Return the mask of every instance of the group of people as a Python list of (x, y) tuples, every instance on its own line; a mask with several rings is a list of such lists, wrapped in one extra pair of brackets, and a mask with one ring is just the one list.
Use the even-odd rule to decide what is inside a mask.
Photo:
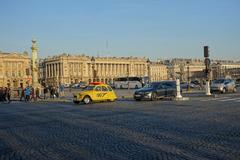
[(10, 103), (11, 101), (11, 91), (10, 87), (0, 87), (0, 102), (6, 102)]
[(40, 90), (37, 86), (36, 91), (35, 90), (33, 87), (28, 86), (25, 88), (22, 87), (18, 90), (19, 92), (20, 101), (22, 101), (24, 98), (25, 102), (28, 102), (33, 100), (36, 101), (39, 99), (43, 99), (40, 97)]
[[(45, 99), (48, 97), (53, 98), (51, 99), (62, 97), (64, 96), (64, 86), (62, 85), (59, 86), (54, 86), (44, 87), (43, 90), (43, 97), (41, 97), (41, 91), (39, 87), (33, 88), (35, 87), (30, 86), (26, 86), (25, 88), (22, 86), (17, 89), (17, 95), (20, 99), (18, 100), (27, 102), (32, 101), (36, 101), (39, 99)], [(11, 101), (11, 91), (10, 87), (0, 87), (0, 102), (6, 102), (10, 103)], [(15, 96), (13, 97), (17, 96), (14, 94)]]
[(47, 93), (49, 92), (49, 97), (53, 99), (56, 98), (63, 97), (64, 95), (64, 86), (62, 85), (58, 86), (54, 86), (44, 87), (44, 91), (43, 89), (44, 95), (44, 99), (48, 98), (47, 97)]

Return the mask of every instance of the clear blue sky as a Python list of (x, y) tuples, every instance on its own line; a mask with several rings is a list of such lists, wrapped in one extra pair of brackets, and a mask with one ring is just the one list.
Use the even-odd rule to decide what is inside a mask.
[(240, 0), (1, 0), (0, 11), (0, 50), (6, 52), (21, 52), (26, 51), (30, 52), (31, 39), (36, 38), (38, 42), (40, 56), (45, 57), (48, 55), (56, 55), (64, 52), (74, 54), (78, 53), (90, 55), (111, 56), (134, 56), (149, 57), (153, 60), (157, 58), (162, 58), (164, 59), (176, 57), (195, 58), (203, 58), (203, 45), (210, 45), (210, 58), (219, 59), (227, 59), (240, 60)]

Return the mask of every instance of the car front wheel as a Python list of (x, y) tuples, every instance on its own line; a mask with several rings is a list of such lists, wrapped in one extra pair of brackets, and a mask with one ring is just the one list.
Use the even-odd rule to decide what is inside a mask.
[(155, 92), (153, 92), (151, 96), (151, 100), (153, 101), (157, 99), (157, 96)]
[(222, 93), (226, 93), (226, 88), (223, 88)]
[(83, 100), (83, 102), (86, 104), (88, 104), (92, 101), (91, 100), (89, 96), (85, 96)]
[(236, 87), (233, 88), (233, 93), (236, 93), (237, 91)]

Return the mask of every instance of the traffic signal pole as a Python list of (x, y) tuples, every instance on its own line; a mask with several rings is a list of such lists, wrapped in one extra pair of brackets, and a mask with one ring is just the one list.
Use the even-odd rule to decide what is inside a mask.
[(204, 60), (206, 68), (205, 70), (206, 82), (206, 88), (205, 86), (206, 90), (206, 95), (209, 95), (207, 96), (211, 95), (210, 88), (210, 71), (211, 73), (210, 64), (209, 53), (208, 46), (204, 46), (204, 54), (205, 60)]

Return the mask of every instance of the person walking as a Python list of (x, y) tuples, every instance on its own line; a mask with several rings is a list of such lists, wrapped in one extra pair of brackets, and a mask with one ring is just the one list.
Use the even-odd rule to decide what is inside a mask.
[(36, 101), (39, 97), (39, 99), (43, 99), (40, 97), (40, 90), (37, 86), (36, 91)]
[(46, 95), (48, 92), (48, 88), (46, 87), (45, 86), (43, 91), (44, 93), (44, 99), (48, 98), (46, 96)]
[(2, 98), (3, 96), (3, 102), (6, 102), (7, 100), (7, 87), (6, 87), (4, 88), (3, 89), (3, 93)]
[(11, 91), (10, 87), (6, 87), (6, 98), (9, 104), (11, 101)]
[(30, 101), (35, 100), (33, 101), (37, 100), (35, 98), (35, 90), (32, 86), (30, 92)]
[(28, 102), (30, 99), (30, 93), (31, 91), (29, 86), (25, 88), (25, 102)]
[(4, 100), (3, 96), (4, 90), (3, 89), (5, 88), (1, 87), (0, 88), (0, 102), (3, 102)]
[(60, 96), (62, 97), (66, 96), (64, 94), (64, 85), (62, 83), (60, 86)]
[(52, 98), (54, 99), (56, 95), (55, 94), (55, 87), (52, 87), (50, 91), (51, 97)]
[(23, 97), (25, 100), (24, 90), (23, 86), (22, 88), (21, 86), (19, 93), (20, 91), (20, 101), (22, 101)]

